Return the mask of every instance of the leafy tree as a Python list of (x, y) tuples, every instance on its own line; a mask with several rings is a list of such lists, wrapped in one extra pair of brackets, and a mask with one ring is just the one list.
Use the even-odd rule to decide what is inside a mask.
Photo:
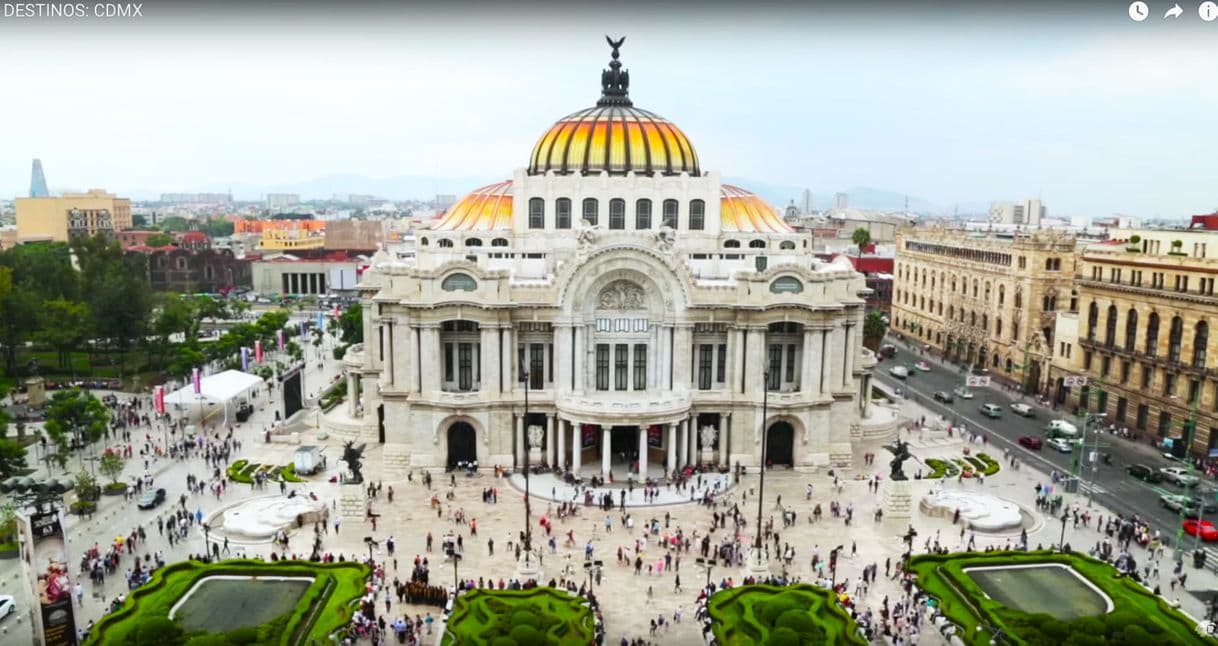
[(36, 337), (57, 351), (57, 364), (60, 369), (67, 369), (71, 367), (71, 352), (83, 345), (90, 335), (91, 329), (91, 322), (88, 308), (82, 303), (60, 298), (44, 302), (41, 311), (41, 327)]
[(198, 318), (216, 320), (225, 319), (229, 318), (230, 314), (227, 301), (207, 296), (200, 296), (193, 299)]
[(110, 478), (112, 483), (117, 483), (119, 477), (122, 473), (125, 463), (124, 458), (117, 452), (111, 449), (107, 449), (102, 455), (99, 461), (98, 468), (105, 475)]
[(189, 230), (189, 223), (184, 217), (178, 216), (168, 216), (161, 221), (161, 230), (167, 233), (182, 232)]
[(341, 339), (343, 343), (349, 344), (362, 343), (364, 331), (362, 321), (362, 304), (356, 303), (343, 310), (338, 320), (339, 327), (341, 331)]
[(869, 230), (863, 227), (859, 227), (854, 230), (851, 237), (852, 242), (858, 247), (858, 253), (861, 257), (864, 248), (871, 243), (871, 235)]
[(879, 342), (884, 336), (888, 328), (888, 323), (880, 310), (868, 312), (864, 320), (863, 334), (865, 342), (869, 343), (868, 347), (874, 351), (878, 349)]
[(82, 470), (74, 477), (74, 488), (78, 496), (82, 500), (97, 500), (99, 493), (99, 489), (95, 477), (91, 475), (88, 471)]
[(173, 242), (172, 236), (164, 233), (159, 233), (149, 236), (146, 240), (146, 245), (150, 247), (163, 247), (171, 245)]
[(5, 438), (0, 438), (0, 478), (7, 478), (15, 475), (18, 470), (26, 468), (27, 465), (25, 448), (19, 442)]
[(74, 247), (81, 271), (82, 292), (91, 312), (97, 336), (107, 340), (112, 348), (124, 353), (130, 350), (135, 342), (145, 337), (151, 304), (145, 271), (137, 265), (143, 259), (127, 260), (118, 244), (101, 236), (78, 239)]
[(171, 359), (167, 369), (169, 373), (175, 375), (183, 375), (189, 373), (193, 368), (206, 363), (206, 357), (200, 349), (197, 341), (192, 338), (185, 343), (174, 346), (171, 355)]
[(70, 437), (75, 437), (87, 443), (97, 442), (105, 432), (109, 416), (104, 404), (89, 392), (74, 388), (55, 392), (48, 404), (45, 427), (50, 435), (58, 444)]
[(200, 230), (212, 237), (227, 237), (232, 235), (235, 228), (233, 223), (224, 219), (214, 218), (206, 221), (200, 226)]

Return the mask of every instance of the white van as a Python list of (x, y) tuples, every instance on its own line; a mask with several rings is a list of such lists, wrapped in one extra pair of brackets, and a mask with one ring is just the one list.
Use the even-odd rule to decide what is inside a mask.
[(900, 379), (905, 379), (909, 376), (909, 372), (907, 368), (903, 366), (894, 366), (889, 369), (889, 374), (894, 377)]
[(1075, 425), (1064, 420), (1052, 420), (1045, 429), (1047, 435), (1051, 437), (1062, 437), (1073, 438), (1079, 436), (1079, 431)]

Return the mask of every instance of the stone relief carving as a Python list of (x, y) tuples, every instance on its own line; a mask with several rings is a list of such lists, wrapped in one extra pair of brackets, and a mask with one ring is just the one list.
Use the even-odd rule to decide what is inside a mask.
[(598, 297), (599, 308), (609, 310), (636, 310), (644, 308), (644, 292), (638, 285), (624, 280), (618, 280), (603, 288)]
[(708, 425), (702, 427), (699, 432), (702, 447), (707, 448), (712, 447), (717, 436), (717, 431), (715, 427)]
[(675, 231), (670, 227), (664, 226), (656, 233), (655, 238), (657, 245), (659, 251), (664, 252), (670, 251), (675, 241)]
[(539, 425), (530, 425), (527, 432), (529, 448), (540, 448), (544, 434), (544, 429)]

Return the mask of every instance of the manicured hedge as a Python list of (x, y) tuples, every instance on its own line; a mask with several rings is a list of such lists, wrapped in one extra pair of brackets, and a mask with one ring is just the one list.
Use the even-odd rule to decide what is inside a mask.
[[(938, 601), (939, 607), (945, 616), (963, 629), (960, 634), (966, 643), (978, 646), (988, 646), (993, 636), (988, 627), (978, 631), (979, 624), (1002, 630), (1004, 640), (1020, 644), (1218, 644), (1218, 640), (1203, 638), (1195, 631), (1196, 624), (1148, 589), (1127, 577), (1119, 576), (1114, 567), (1081, 554), (1042, 551), (1038, 552), (999, 552), (914, 556), (909, 569), (918, 577), (918, 585)], [(1069, 565), (1112, 599), (1115, 611), (1099, 617), (1086, 617), (1064, 622), (1044, 614), (1034, 615), (1007, 607), (988, 597), (963, 569), (982, 566), (1023, 565), (1060, 562)]]
[[(137, 628), (148, 623), (167, 619), (169, 610), (201, 578), (219, 575), (260, 576), (311, 576), (316, 578), (292, 613), (257, 627), (222, 634), (236, 641), (255, 635), (255, 643), (288, 646), (315, 638), (321, 641), (331, 632), (344, 625), (350, 614), (336, 610), (362, 595), (365, 582), (370, 573), (368, 566), (355, 562), (347, 562), (323, 564), (306, 561), (265, 562), (254, 560), (231, 560), (210, 564), (194, 561), (177, 562), (156, 570), (148, 583), (129, 593), (126, 601), (120, 609), (103, 617), (90, 633), (86, 646), (134, 643)], [(319, 613), (308, 613), (313, 603), (325, 604)], [(315, 618), (313, 626), (301, 625), (309, 617)], [(298, 634), (304, 636), (303, 640), (293, 641)], [(161, 646), (174, 646), (167, 642)]]
[(457, 598), (441, 642), (442, 646), (523, 646), (535, 644), (570, 646), (584, 646), (594, 642), (595, 621), (591, 611), (584, 600), (565, 591), (547, 587), (537, 587), (524, 590), (503, 590), (475, 589), (464, 593)]
[(257, 471), (267, 472), (270, 481), (282, 480), (288, 482), (299, 483), (304, 481), (295, 474), (295, 463), (280, 467), (256, 463), (251, 463), (243, 458), (232, 463), (226, 470), (228, 478), (231, 482), (246, 484), (251, 484)]
[(850, 644), (863, 645), (867, 643), (860, 634), (857, 624), (838, 603), (831, 590), (807, 584), (782, 586), (758, 584), (741, 586), (719, 591), (710, 598), (708, 608), (716, 641), (722, 646), (786, 645), (799, 646), (814, 644)]

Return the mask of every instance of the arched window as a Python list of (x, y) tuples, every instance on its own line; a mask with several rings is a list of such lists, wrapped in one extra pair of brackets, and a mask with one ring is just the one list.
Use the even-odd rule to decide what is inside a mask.
[(774, 280), (770, 286), (771, 293), (801, 293), (803, 290), (803, 284), (798, 278), (791, 276), (783, 276)]
[(609, 206), (609, 229), (621, 230), (625, 230), (625, 200), (618, 198), (610, 199)]
[(421, 244), (425, 247), (429, 245), (429, 241), (427, 237), (423, 237), (421, 240)]
[(666, 226), (674, 229), (678, 229), (678, 204), (677, 200), (669, 199), (662, 202), (662, 226)]
[(749, 248), (758, 249), (766, 249), (766, 242), (760, 239), (756, 239), (749, 242)]
[(1000, 360), (999, 356), (996, 352), (992, 357), (992, 366), (996, 368), (999, 366)]
[(729, 239), (724, 242), (724, 248), (740, 248), (740, 240)]
[(1088, 313), (1087, 330), (1087, 340), (1094, 342), (1096, 337), (1098, 322), (1098, 305), (1094, 302), (1092, 302), (1089, 307)]
[(583, 201), (583, 219), (587, 221), (589, 225), (595, 226), (598, 222), (598, 214), (599, 208), (598, 201), (594, 198), (585, 198)]
[(648, 199), (640, 199), (636, 201), (636, 230), (651, 230), (652, 206), (652, 202)]
[(544, 228), (544, 199), (535, 197), (529, 199), (528, 212), (528, 228), (533, 229), (540, 229)]
[(1208, 339), (1208, 323), (1203, 320), (1197, 323), (1194, 330), (1193, 353), (1191, 364), (1194, 368), (1204, 368), (1206, 361), (1206, 355)]
[(1169, 332), (1169, 351), (1168, 360), (1171, 362), (1180, 362), (1183, 328), (1183, 321), (1181, 317), (1175, 316), (1172, 320)]
[(571, 200), (565, 197), (556, 199), (556, 229), (571, 229)]
[(1152, 312), (1148, 318), (1148, 323), (1146, 337), (1145, 354), (1152, 357), (1157, 355), (1157, 338), (1159, 330), (1160, 317), (1156, 312)]
[(1003, 328), (1003, 323), (1001, 318), (996, 317), (995, 336), (1001, 336)]
[(698, 199), (690, 201), (689, 210), (689, 230), (703, 230), (705, 227), (705, 201)]
[(1127, 315), (1125, 330), (1124, 347), (1127, 352), (1133, 352), (1135, 349), (1137, 334), (1138, 314), (1136, 309), (1130, 308)]
[(491, 247), (505, 247), (509, 246), (508, 240), (503, 238), (496, 238), (491, 241)]
[(161, 255), (158, 259), (158, 266), (163, 269), (168, 268), (169, 264), (169, 258), (165, 255)]
[(187, 267), (187, 261), (185, 257), (179, 256), (176, 260), (176, 265), (178, 270), (185, 270)]
[(473, 291), (477, 288), (477, 283), (472, 277), (467, 274), (461, 273), (455, 273), (446, 277), (442, 282), (441, 288), (445, 291)]
[(483, 246), (482, 240), (478, 238), (470, 238), (465, 240), (465, 246), (470, 247), (479, 247)]
[(1106, 319), (1105, 338), (1105, 345), (1110, 347), (1115, 345), (1116, 333), (1118, 314), (1117, 309), (1115, 305), (1110, 305), (1107, 311)]
[(1013, 365), (1012, 360), (1008, 357), (1005, 361), (1005, 371), (1009, 373), (1012, 371)]
[(452, 248), (454, 245), (452, 239), (442, 239), (438, 242), (438, 246), (442, 248)]
[(782, 241), (780, 244), (780, 249), (785, 250), (795, 250), (795, 242), (787, 240), (789, 241)]
[(972, 286), (972, 294), (973, 298), (977, 298), (979, 290), (979, 281), (974, 278)]

